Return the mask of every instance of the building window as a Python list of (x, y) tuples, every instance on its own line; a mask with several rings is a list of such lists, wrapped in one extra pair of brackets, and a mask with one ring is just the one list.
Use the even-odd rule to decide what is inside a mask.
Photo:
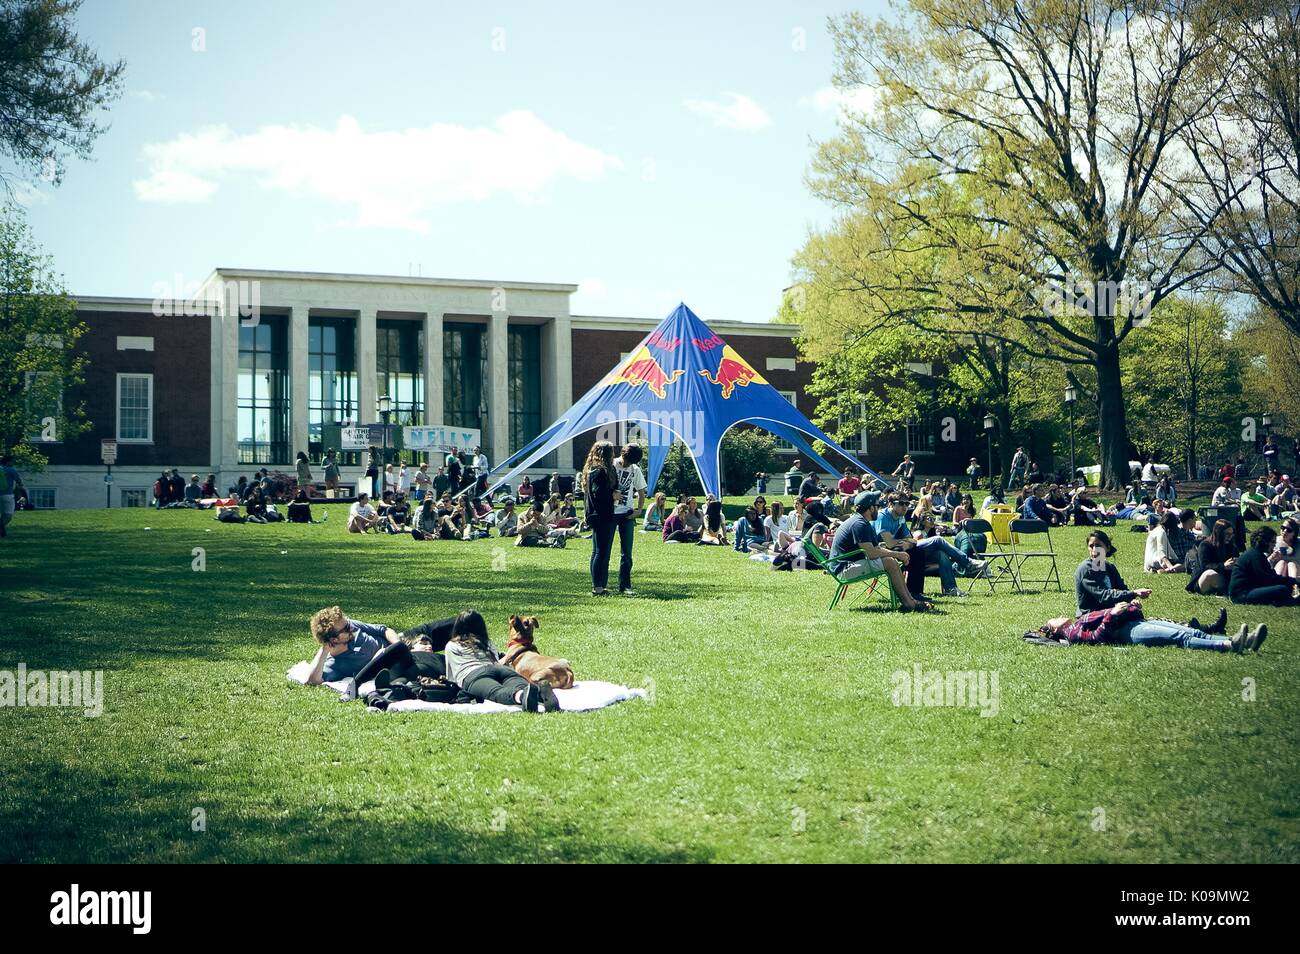
[(847, 450), (859, 456), (866, 454), (868, 449), (868, 441), (865, 423), (865, 402), (863, 402), (856, 413), (851, 415), (839, 415), (838, 442)]
[(920, 417), (907, 425), (906, 429), (907, 451), (912, 454), (933, 454), (935, 445), (934, 422), (933, 415), (928, 412), (923, 412)]
[(283, 316), (263, 315), (255, 326), (240, 323), (237, 421), (239, 464), (287, 463), (291, 457), (288, 443), (290, 404), (288, 380), (287, 322)]
[(125, 443), (151, 443), (153, 439), (152, 428), (152, 408), (153, 374), (132, 374), (118, 373), (117, 378), (117, 441)]
[(424, 384), (422, 375), (423, 361), (423, 322), (406, 320), (378, 320), (376, 324), (376, 396), (388, 395), (393, 403), (389, 423), (398, 426), (409, 426), (423, 423)]
[(509, 327), (508, 341), (509, 454), (516, 453), (541, 432), (541, 344), (540, 328), (536, 326)]
[[(484, 330), (481, 324), (444, 323), (444, 422), (447, 426), (478, 429), (482, 432), (482, 424), (486, 409), (483, 404), (482, 383), (486, 377), (486, 355), (483, 346)], [(487, 435), (483, 435), (485, 446), (490, 446), (486, 440)]]
[(145, 488), (123, 488), (120, 493), (121, 506), (125, 508), (140, 508), (149, 506), (150, 490)]
[(56, 443), (60, 441), (56, 427), (49, 419), (57, 422), (62, 413), (63, 390), (61, 384), (61, 376), (54, 372), (37, 371), (24, 373), (27, 412), (34, 428), (27, 438), (30, 443)]
[(47, 488), (28, 488), (28, 498), (32, 509), (45, 510), (56, 509), (57, 488), (45, 487)]
[[(777, 452), (788, 453), (794, 452), (795, 448), (793, 444), (778, 437), (775, 441), (775, 449)], [(784, 398), (793, 406), (797, 407), (797, 392), (793, 391), (777, 391)]]
[[(344, 421), (358, 421), (357, 392), (353, 320), (340, 318), (313, 318), (309, 320), (308, 454), (318, 460), (323, 456), (325, 428), (339, 426)], [(357, 452), (344, 452), (339, 458), (340, 464), (358, 465), (360, 456)], [(332, 445), (338, 450), (338, 437)]]

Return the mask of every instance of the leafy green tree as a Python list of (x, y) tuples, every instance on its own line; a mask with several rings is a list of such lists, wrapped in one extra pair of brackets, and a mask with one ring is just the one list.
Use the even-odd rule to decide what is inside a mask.
[(836, 87), (874, 93), (874, 109), (846, 114), (839, 135), (819, 147), (810, 185), (845, 215), (860, 216), (874, 234), (862, 251), (863, 262), (844, 291), (872, 299), (884, 323), (908, 322), (918, 330), (955, 337), (983, 335), (1037, 358), (1095, 374), (1103, 485), (1115, 487), (1127, 480), (1129, 445), (1120, 357), (1132, 329), (1166, 297), (1220, 267), (1203, 254), (1175, 210), (1174, 187), (1160, 174), (1178, 160), (1172, 147), (1180, 130), (1216, 109), (1222, 92), (1201, 80), (1222, 53), (1226, 39), (1194, 0), (1123, 4), (1097, 0), (909, 0), (896, 19), (874, 21), (855, 13), (831, 21), (837, 56)]
[(1189, 480), (1195, 477), (1198, 461), (1208, 453), (1216, 454), (1238, 441), (1243, 413), (1243, 373), (1246, 360), (1230, 336), (1228, 317), (1223, 305), (1215, 299), (1193, 300), (1181, 296), (1169, 300), (1147, 325), (1132, 336), (1123, 369), (1134, 442), (1140, 452), (1154, 456), (1158, 461), (1178, 466)]
[[(107, 127), (95, 117), (121, 95), (125, 62), (102, 63), (93, 49), (78, 38), (74, 22), (81, 0), (0, 0), (0, 151), (20, 172), (28, 171), (53, 184), (62, 180), (64, 159), (69, 155), (88, 158), (94, 141)], [(0, 170), (0, 180), (11, 191), (13, 173)]]
[(86, 329), (76, 314), (75, 302), (68, 296), (49, 259), (39, 252), (18, 209), (10, 208), (0, 212), (0, 353), (6, 356), (0, 363), (0, 448), (13, 453), (29, 468), (39, 468), (48, 462), (38, 446), (42, 440), (70, 441), (88, 427), (83, 404), (69, 404), (68, 398), (83, 382), (85, 358), (76, 354), (74, 346)]

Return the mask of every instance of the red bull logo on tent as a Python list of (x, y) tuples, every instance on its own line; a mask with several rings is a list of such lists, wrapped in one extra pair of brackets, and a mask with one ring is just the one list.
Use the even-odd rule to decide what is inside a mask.
[(666, 388), (686, 373), (683, 369), (674, 370), (670, 375), (665, 372), (646, 346), (642, 345), (614, 372), (603, 382), (606, 386), (621, 383), (634, 387), (644, 385), (660, 399), (666, 398)]
[(729, 346), (724, 345), (722, 357), (715, 377), (706, 370), (697, 372), (712, 384), (721, 386), (721, 398), (728, 399), (731, 395), (736, 386), (744, 387), (753, 382), (760, 384), (768, 383), (760, 374)]

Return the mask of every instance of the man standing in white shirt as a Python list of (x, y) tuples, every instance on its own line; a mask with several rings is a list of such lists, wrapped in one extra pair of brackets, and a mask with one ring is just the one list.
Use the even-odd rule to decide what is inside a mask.
[(619, 571), (619, 591), (621, 595), (634, 596), (631, 580), (633, 542), (635, 534), (637, 512), (644, 508), (647, 483), (639, 464), (643, 456), (642, 447), (637, 443), (629, 443), (623, 447), (621, 456), (613, 461), (618, 481), (614, 511), (615, 524), (620, 538), (621, 552)]
[(400, 461), (397, 479), (397, 492), (403, 496), (408, 496), (410, 488), (410, 476), (404, 459)]
[(479, 476), (485, 475), (490, 471), (489, 461), (487, 455), (483, 452), (481, 447), (476, 446), (474, 450), (474, 465)]

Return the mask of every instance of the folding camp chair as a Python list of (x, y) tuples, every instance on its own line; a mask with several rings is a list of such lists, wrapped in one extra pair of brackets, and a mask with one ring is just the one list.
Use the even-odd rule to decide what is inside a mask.
[(1015, 589), (1019, 589), (1013, 567), (1011, 553), (1004, 549), (1004, 545), (996, 539), (993, 526), (988, 520), (981, 518), (968, 518), (961, 523), (960, 528), (970, 534), (979, 533), (984, 535), (988, 545), (985, 551), (978, 556), (986, 563), (985, 575), (970, 578), (965, 591), (969, 594), (981, 579), (987, 583), (991, 592), (996, 592), (996, 585), (1001, 582), (1007, 582)]
[[(808, 536), (803, 539), (804, 552), (817, 566), (829, 574), (839, 584), (828, 608), (833, 609), (839, 602), (850, 585), (857, 583), (868, 583), (867, 595), (878, 592), (879, 583), (883, 580), (884, 594), (880, 594), (882, 600), (887, 600), (892, 610), (897, 604), (897, 597), (884, 569), (879, 572), (846, 580), (840, 577), (830, 566), (829, 561)], [(861, 550), (844, 554), (842, 558), (859, 559), (867, 559)]]
[[(1042, 520), (1022, 518), (1011, 521), (1010, 526), (1012, 533), (1011, 551), (1014, 575), (1019, 589), (1023, 592), (1025, 583), (1041, 584), (1045, 593), (1049, 584), (1055, 582), (1059, 591), (1063, 591), (1056, 560), (1056, 555), (1050, 539), (1050, 528), (1048, 523)], [(1023, 572), (1025, 564), (1034, 559), (1050, 561), (1050, 571), (1041, 579), (1025, 579)], [(1041, 546), (1033, 538), (1042, 536), (1045, 543), (1045, 549), (1035, 547)]]

